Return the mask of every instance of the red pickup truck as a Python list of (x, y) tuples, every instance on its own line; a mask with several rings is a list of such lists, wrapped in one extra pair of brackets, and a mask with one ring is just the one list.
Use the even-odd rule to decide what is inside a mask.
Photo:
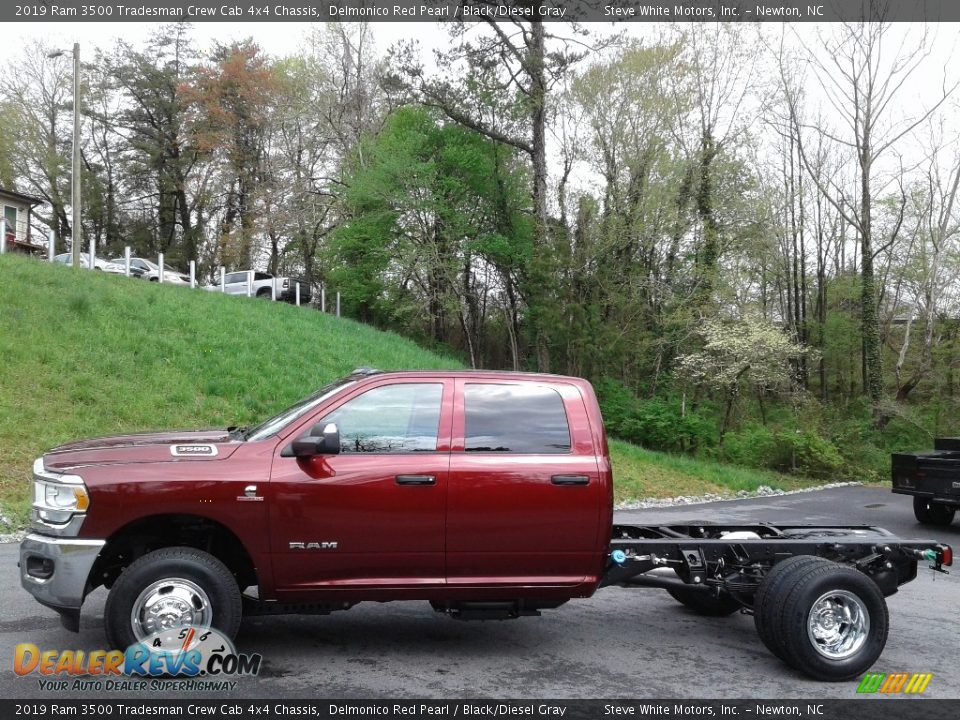
[(385, 372), (362, 369), (327, 386), (254, 428), (116, 436), (62, 445), (35, 461), (32, 532), (21, 542), (20, 563), (22, 586), (61, 616), (65, 627), (77, 631), (83, 599), (98, 585), (110, 588), (104, 613), (107, 639), (122, 649), (163, 631), (185, 627), (211, 627), (235, 637), (244, 614), (327, 613), (364, 601), (423, 600), (456, 619), (504, 619), (536, 614), (609, 585), (659, 587), (698, 612), (715, 615), (752, 612), (761, 639), (777, 656), (813, 677), (828, 680), (855, 678), (877, 659), (886, 641), (888, 617), (884, 598), (915, 577), (919, 560), (939, 570), (953, 561), (949, 545), (902, 540), (879, 528), (706, 524), (658, 526), (614, 525), (611, 468), (603, 422), (592, 386), (580, 378), (514, 373), (453, 371)]

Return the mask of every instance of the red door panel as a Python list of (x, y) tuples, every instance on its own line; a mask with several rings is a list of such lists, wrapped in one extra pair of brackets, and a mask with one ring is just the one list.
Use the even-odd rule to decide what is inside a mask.
[[(393, 380), (360, 388), (308, 420), (295, 436), (304, 435), (311, 426), (337, 422), (341, 435), (341, 454), (318, 457), (307, 460), (280, 456), (291, 437), (277, 447), (271, 478), (270, 528), (273, 563), (279, 594), (334, 589), (440, 585), (445, 583), (445, 543), (446, 499), (449, 470), (449, 438), (453, 391), (453, 381), (420, 378), (415, 381)], [(400, 431), (395, 426), (396, 402), (391, 397), (398, 386), (434, 409), (428, 418), (420, 409), (403, 416)], [(363, 412), (350, 412), (364, 404)]]
[[(595, 571), (600, 511), (606, 502), (582, 399), (574, 386), (549, 386), (560, 391), (570, 433), (570, 448), (565, 452), (534, 453), (520, 441), (515, 446), (518, 452), (502, 450), (465, 451), (465, 407), (464, 388), (471, 380), (458, 381), (449, 488), (447, 534), (447, 585), (541, 585), (576, 584)], [(504, 403), (490, 424), (508, 429), (515, 425), (521, 433), (524, 424), (543, 422), (523, 417), (525, 411)], [(504, 448), (509, 439), (491, 445)]]
[[(449, 455), (443, 452), (420, 455), (349, 455), (329, 456), (305, 461), (292, 458), (277, 458), (273, 468), (271, 514), (273, 564), (279, 590), (359, 586), (387, 586), (413, 583), (444, 584), (444, 526)], [(399, 485), (396, 477), (408, 475), (434, 477), (433, 485)], [(323, 543), (337, 543), (335, 548), (324, 549)], [(309, 543), (319, 543), (321, 548), (309, 548)]]

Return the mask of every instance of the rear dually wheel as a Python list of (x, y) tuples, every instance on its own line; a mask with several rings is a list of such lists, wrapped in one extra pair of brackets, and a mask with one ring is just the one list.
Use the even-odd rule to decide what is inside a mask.
[(764, 618), (762, 638), (769, 648), (793, 667), (816, 679), (828, 681), (841, 681), (856, 678), (872, 666), (885, 646), (889, 624), (889, 615), (883, 595), (878, 586), (866, 575), (854, 569), (820, 558), (812, 558), (812, 562), (793, 562), (774, 578), (763, 593), (758, 592), (755, 614)]

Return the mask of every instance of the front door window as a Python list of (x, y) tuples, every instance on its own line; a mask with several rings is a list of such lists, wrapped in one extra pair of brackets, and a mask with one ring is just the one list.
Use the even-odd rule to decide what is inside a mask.
[(351, 400), (324, 418), (320, 425), (335, 423), (340, 431), (341, 453), (391, 453), (430, 452), (436, 450), (443, 388), (442, 383), (405, 383), (375, 388)]

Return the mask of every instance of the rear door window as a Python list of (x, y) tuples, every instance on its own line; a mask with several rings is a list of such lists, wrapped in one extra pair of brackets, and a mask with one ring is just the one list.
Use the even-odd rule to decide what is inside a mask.
[(469, 383), (464, 386), (465, 420), (465, 452), (497, 452), (527, 454), (546, 454), (569, 453), (571, 446), (568, 422), (562, 398), (556, 390), (542, 385)]

